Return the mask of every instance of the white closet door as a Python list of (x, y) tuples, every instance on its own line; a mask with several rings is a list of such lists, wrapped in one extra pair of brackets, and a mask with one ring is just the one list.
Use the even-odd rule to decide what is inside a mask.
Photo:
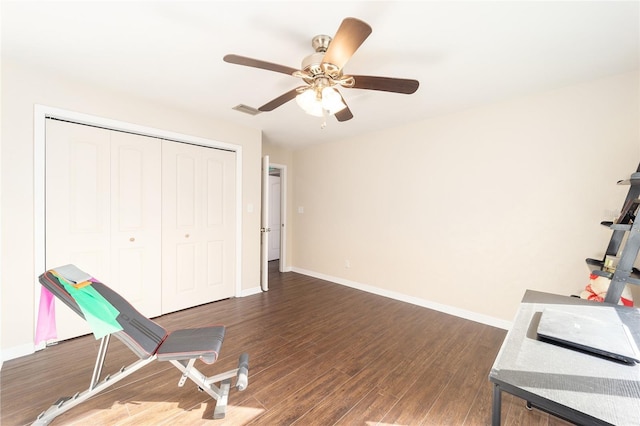
[(235, 283), (235, 153), (214, 149), (165, 141), (162, 150), (163, 163), (162, 256), (163, 287), (162, 294), (162, 311), (166, 313), (233, 296)]
[[(155, 316), (160, 314), (160, 248), (161, 147), (160, 140), (87, 126), (51, 120), (47, 120), (46, 137), (46, 268), (72, 263), (104, 282), (127, 299), (144, 315)], [(90, 329), (83, 320), (61, 303), (56, 302), (56, 316), (59, 341), (89, 333)]]
[(161, 270), (160, 266), (161, 252), (161, 140), (122, 132), (112, 131), (111, 143), (111, 280), (108, 284), (114, 288), (146, 317), (153, 317), (161, 314)]
[[(47, 119), (46, 128), (46, 269), (71, 263), (108, 283), (111, 277), (109, 272), (110, 240), (110, 132), (102, 129)], [(59, 341), (92, 332), (86, 322), (62, 303), (56, 300), (56, 318)]]

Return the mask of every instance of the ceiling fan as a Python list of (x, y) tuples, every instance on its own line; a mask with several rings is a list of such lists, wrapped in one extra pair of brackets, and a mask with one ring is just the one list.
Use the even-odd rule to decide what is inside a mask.
[(343, 74), (343, 68), (350, 58), (371, 33), (372, 29), (367, 23), (355, 18), (345, 18), (333, 38), (326, 35), (315, 36), (312, 40), (312, 46), (316, 52), (303, 59), (301, 70), (286, 66), (233, 54), (224, 55), (224, 61), (234, 64), (258, 68), (290, 75), (302, 79), (305, 85), (292, 89), (258, 108), (262, 112), (270, 111), (295, 98), (300, 106), (309, 114), (317, 116), (335, 115), (338, 121), (347, 121), (354, 117), (337, 87), (384, 91), (405, 94), (413, 94), (418, 88), (419, 84), (418, 80), (372, 76)]

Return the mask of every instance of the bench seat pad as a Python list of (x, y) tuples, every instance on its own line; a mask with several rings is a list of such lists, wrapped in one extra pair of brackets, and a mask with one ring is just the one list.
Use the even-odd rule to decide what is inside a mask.
[(207, 327), (178, 330), (169, 333), (156, 352), (158, 361), (183, 360), (197, 358), (208, 364), (214, 363), (217, 359), (224, 339), (225, 331), (225, 327), (221, 325)]

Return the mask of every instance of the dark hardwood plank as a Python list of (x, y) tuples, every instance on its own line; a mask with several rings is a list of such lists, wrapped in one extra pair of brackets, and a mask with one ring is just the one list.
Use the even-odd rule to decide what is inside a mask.
[[(487, 350), (484, 343), (490, 336), (492, 330), (482, 327), (476, 336), (476, 340), (471, 340), (469, 345), (464, 349), (464, 353), (458, 369), (440, 394), (423, 421), (424, 424), (463, 424), (468, 417), (471, 403), (475, 398), (479, 389), (483, 389), (488, 377), (483, 373), (490, 369), (497, 354), (496, 351)], [(480, 423), (489, 424), (491, 420), (491, 414), (489, 409), (485, 418), (478, 419)]]
[[(502, 330), (409, 304), (294, 273), (279, 273), (275, 262), (270, 265), (270, 291), (248, 297), (224, 300), (161, 316), (154, 319), (169, 330), (225, 323), (227, 333), (219, 360), (213, 365), (198, 364), (202, 372), (211, 375), (235, 367), (239, 355), (246, 350), (250, 355), (249, 388), (243, 392), (232, 391), (225, 421), (212, 421), (214, 405), (206, 393), (198, 392), (189, 380), (182, 389), (176, 385), (181, 374), (169, 363), (155, 362), (106, 391), (57, 418), (52, 425), (246, 425), (359, 425), (390, 424), (414, 425), (447, 424), (486, 425), (490, 422), (492, 388), (488, 380), (489, 371), (506, 333)], [(88, 387), (98, 345), (91, 335), (60, 343), (30, 356), (5, 362), (0, 375), (0, 424), (9, 426), (29, 424), (60, 396), (69, 395)], [(542, 412), (526, 410), (524, 401), (504, 394), (503, 401), (503, 424), (560, 425), (567, 424)], [(107, 374), (134, 361), (136, 357), (122, 344), (113, 338), (103, 371)]]
[(455, 339), (449, 338), (441, 343), (436, 351), (430, 354), (430, 362), (420, 371), (417, 379), (398, 402), (383, 419), (383, 423), (396, 424), (420, 424), (438, 398), (440, 394), (450, 381), (453, 375), (458, 371), (465, 347), (475, 338), (477, 327), (475, 323), (456, 320), (451, 321), (458, 327), (450, 327), (448, 331)]
[(398, 398), (384, 389), (375, 387), (362, 399), (349, 410), (347, 414), (340, 418), (335, 424), (342, 426), (366, 425), (377, 424), (378, 421), (383, 418), (390, 408), (397, 402)]
[(310, 410), (314, 408), (318, 403), (331, 395), (336, 387), (350, 380), (349, 376), (335, 369), (330, 369), (311, 382), (300, 388), (290, 395), (283, 395), (284, 398), (272, 409), (259, 416), (248, 424), (255, 425), (287, 425), (299, 420)]

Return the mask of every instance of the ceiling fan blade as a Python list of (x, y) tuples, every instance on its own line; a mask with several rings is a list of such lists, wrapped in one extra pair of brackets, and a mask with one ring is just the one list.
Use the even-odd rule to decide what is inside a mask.
[(330, 43), (322, 62), (329, 63), (335, 65), (338, 69), (342, 69), (354, 53), (372, 32), (371, 27), (366, 23), (355, 18), (344, 19), (334, 37)]
[(384, 77), (353, 75), (355, 81), (353, 86), (353, 88), (373, 90), (383, 91), (406, 94), (413, 94), (418, 88), (420, 83), (416, 80)]
[(339, 122), (343, 122), (349, 120), (353, 118), (353, 115), (348, 106), (344, 98), (340, 92), (339, 91), (342, 101), (346, 107), (343, 109), (334, 114), (336, 118)]
[(295, 98), (299, 93), (297, 88), (295, 88), (274, 99), (271, 101), (258, 108), (258, 110), (262, 112), (266, 112), (271, 111), (289, 101)]
[(353, 115), (348, 106), (347, 107), (340, 111), (334, 114), (336, 118), (339, 122), (342, 122), (347, 121), (353, 118)]
[(286, 74), (291, 75), (299, 70), (289, 67), (273, 63), (232, 54), (224, 55), (223, 61), (234, 64), (241, 65), (263, 69), (282, 73)]

